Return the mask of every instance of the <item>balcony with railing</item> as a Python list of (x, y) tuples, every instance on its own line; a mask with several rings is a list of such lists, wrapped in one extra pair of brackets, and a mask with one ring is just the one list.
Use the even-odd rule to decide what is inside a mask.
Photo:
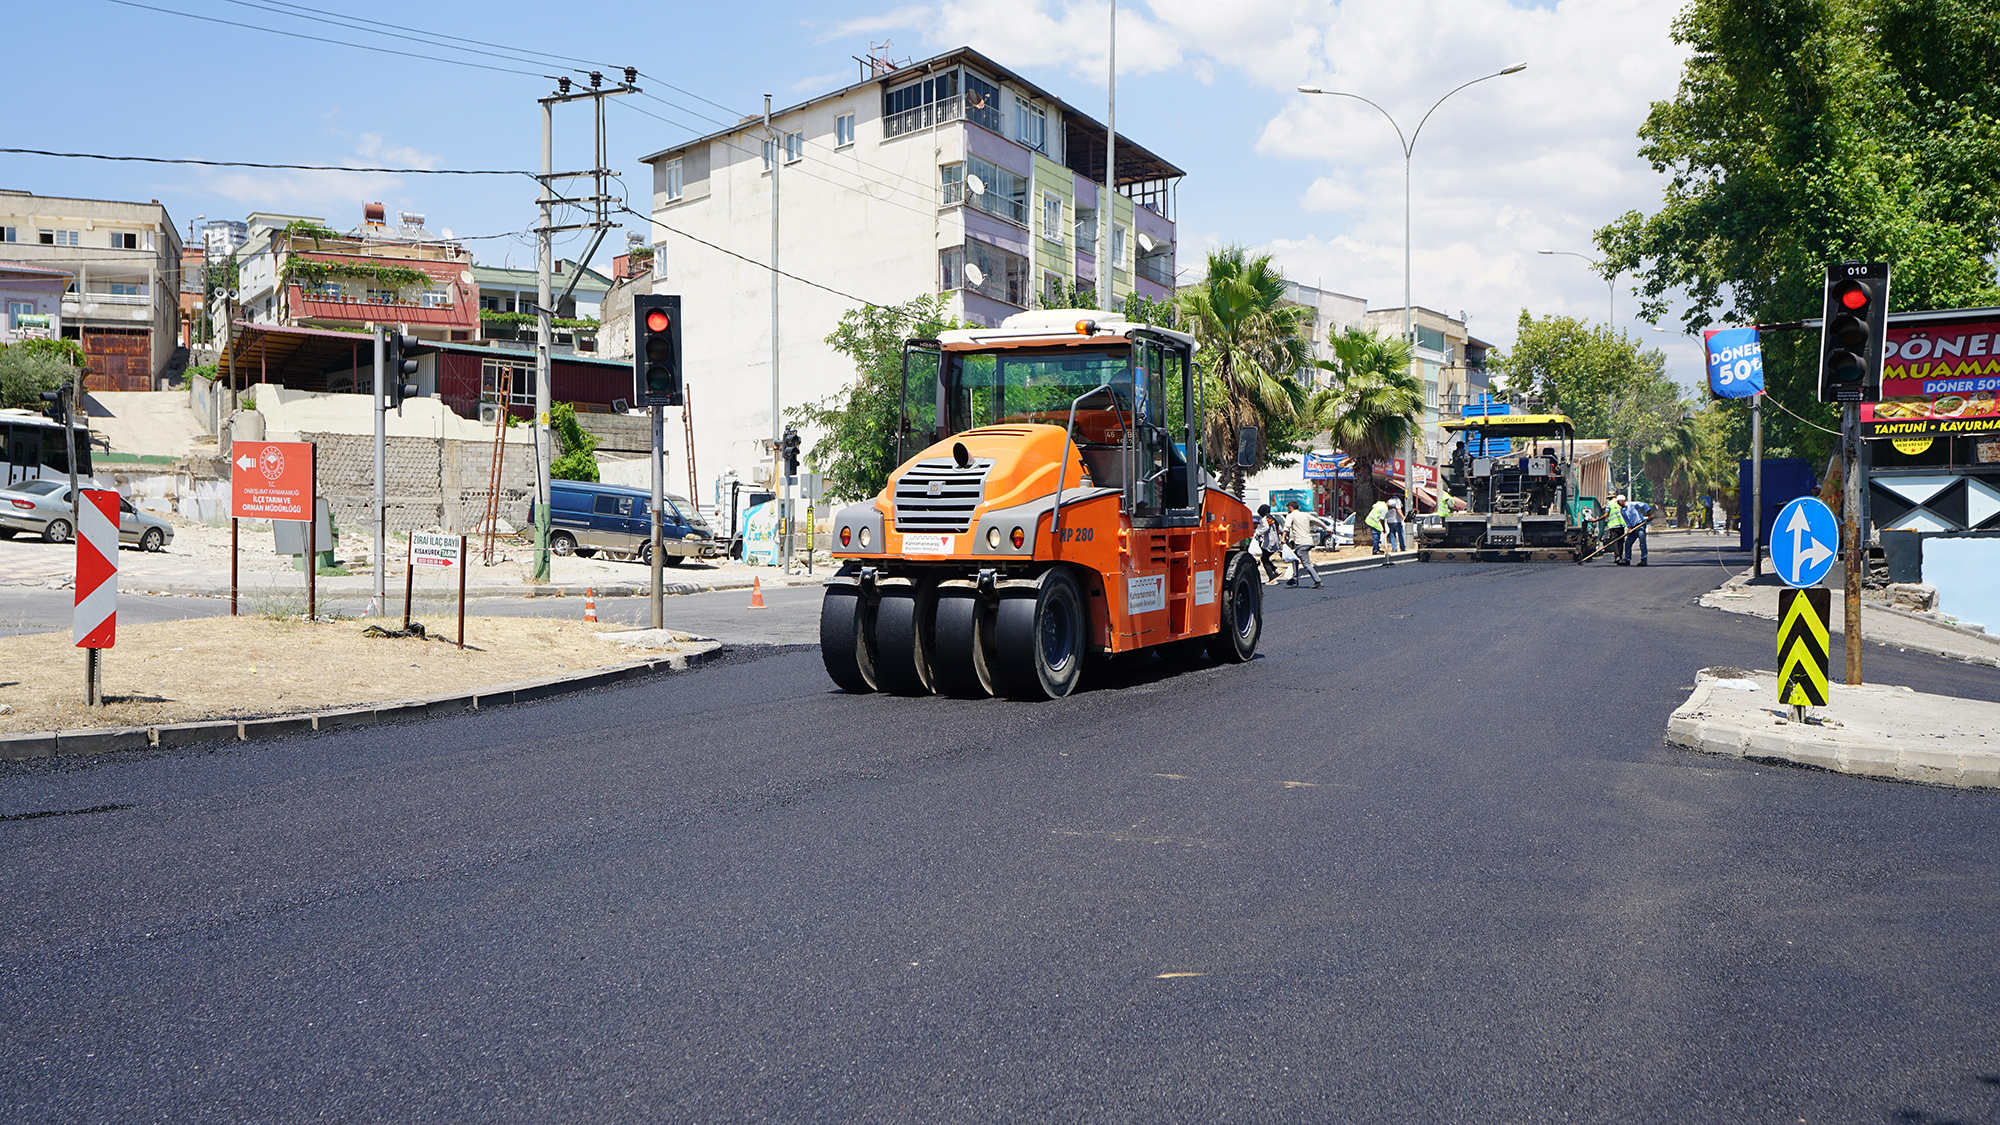
[(303, 286), (295, 283), (289, 287), (289, 308), (294, 319), (351, 322), (396, 323), (469, 329), (477, 323), (473, 309), (455, 304), (450, 290), (428, 290), (417, 294), (335, 285)]

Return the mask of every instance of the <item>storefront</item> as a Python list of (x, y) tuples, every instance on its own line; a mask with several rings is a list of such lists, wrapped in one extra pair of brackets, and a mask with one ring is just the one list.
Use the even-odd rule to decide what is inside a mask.
[(1951, 532), (2000, 529), (2000, 309), (1988, 308), (1891, 314), (1888, 325), (1881, 402), (1860, 405), (1860, 430), (1869, 441), (1868, 522), (1875, 531)]

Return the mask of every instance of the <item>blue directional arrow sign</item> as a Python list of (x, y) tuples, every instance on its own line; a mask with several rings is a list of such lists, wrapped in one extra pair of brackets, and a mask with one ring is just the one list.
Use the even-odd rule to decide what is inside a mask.
[(1772, 529), (1770, 547), (1773, 566), (1780, 578), (1789, 586), (1803, 588), (1817, 585), (1828, 572), (1837, 557), (1840, 539), (1838, 524), (1828, 505), (1813, 497), (1801, 497), (1786, 505), (1779, 513)]

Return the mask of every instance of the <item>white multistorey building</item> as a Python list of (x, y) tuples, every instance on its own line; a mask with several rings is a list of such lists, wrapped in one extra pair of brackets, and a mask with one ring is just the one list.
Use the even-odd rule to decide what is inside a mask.
[[(774, 113), (768, 133), (761, 117), (643, 158), (653, 168), (653, 292), (681, 295), (685, 368), (704, 496), (710, 483), (730, 469), (751, 480), (768, 460), (771, 412), (773, 174), (777, 177), (779, 263), (779, 397), (784, 410), (840, 393), (854, 377), (853, 365), (824, 343), (845, 312), (865, 302), (894, 306), (926, 294), (947, 294), (953, 315), (987, 326), (1023, 309), (1068, 304), (1073, 289), (1093, 290), (1100, 265), (1097, 226), (1107, 141), (1104, 125), (969, 48), (900, 67), (881, 66), (859, 83)], [(1174, 197), (1182, 171), (1120, 135), (1109, 253), (1116, 302), (1134, 294), (1164, 301), (1172, 295), (1175, 270)]]
[[(1367, 305), (1363, 298), (1288, 281), (1284, 300), (1313, 310), (1311, 357), (1318, 360), (1331, 361), (1335, 358), (1331, 342), (1332, 337), (1362, 323)], [(1329, 385), (1330, 372), (1315, 368), (1307, 372), (1307, 383), (1316, 386)]]
[(174, 364), (178, 337), (181, 241), (165, 208), (155, 200), (144, 203), (41, 196), (24, 191), (0, 190), (0, 258), (69, 274), (61, 301), (59, 334), (77, 340), (88, 358), (86, 388), (93, 390), (152, 390)]

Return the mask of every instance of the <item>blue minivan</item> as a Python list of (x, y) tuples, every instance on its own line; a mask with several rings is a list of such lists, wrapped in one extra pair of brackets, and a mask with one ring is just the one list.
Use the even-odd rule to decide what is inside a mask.
[[(651, 563), (650, 493), (644, 489), (555, 479), (551, 484), (549, 547), (556, 555), (576, 554), (587, 558), (603, 550), (608, 556)], [(686, 558), (720, 557), (728, 545), (716, 540), (709, 524), (684, 498), (668, 495), (662, 500), (662, 564), (677, 567)]]

